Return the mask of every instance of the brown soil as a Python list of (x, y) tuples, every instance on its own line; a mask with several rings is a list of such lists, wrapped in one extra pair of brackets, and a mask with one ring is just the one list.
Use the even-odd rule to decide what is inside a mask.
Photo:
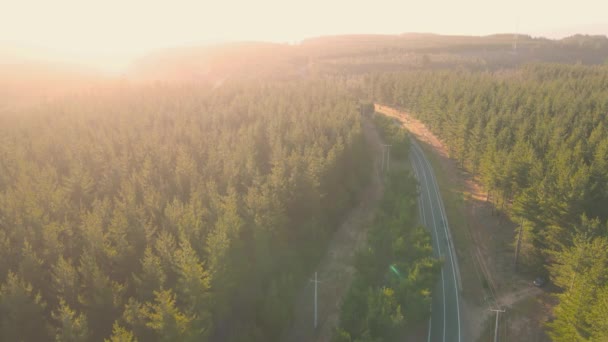
[[(546, 341), (542, 326), (549, 316), (551, 297), (540, 289), (533, 287), (531, 283), (533, 276), (526, 276), (515, 272), (513, 243), (517, 226), (504, 215), (497, 216), (499, 212), (491, 201), (487, 201), (487, 195), (479, 181), (470, 174), (460, 169), (455, 161), (450, 158), (447, 147), (418, 120), (408, 113), (385, 106), (376, 105), (376, 111), (397, 119), (420, 141), (427, 151), (432, 152), (430, 158), (438, 161), (441, 166), (436, 172), (446, 179), (446, 184), (440, 184), (448, 214), (455, 211), (464, 218), (462, 223), (450, 217), (451, 227), (453, 231), (463, 284), (462, 296), (463, 300), (462, 311), (466, 320), (463, 327), (468, 340), (475, 341), (487, 338), (484, 333), (489, 325), (494, 326), (494, 313), (488, 309), (499, 307), (507, 309), (504, 321), (501, 325), (501, 341)], [(447, 194), (453, 197), (462, 198), (462, 202), (445, 200)]]
[[(383, 185), (380, 172), (380, 161), (375, 157), (371, 181), (362, 192), (357, 206), (351, 210), (343, 223), (335, 233), (328, 247), (327, 253), (317, 268), (319, 284), (318, 289), (318, 329), (313, 328), (314, 299), (314, 283), (308, 282), (301, 290), (294, 307), (294, 321), (284, 334), (282, 340), (291, 342), (304, 341), (329, 341), (338, 323), (341, 300), (350, 286), (355, 273), (354, 262), (355, 252), (366, 244), (367, 229), (373, 219), (375, 209), (383, 193)], [(370, 119), (363, 117), (362, 122), (363, 133), (372, 150), (372, 156), (381, 156), (382, 151), (382, 141)], [(311, 279), (315, 278), (313, 272)]]

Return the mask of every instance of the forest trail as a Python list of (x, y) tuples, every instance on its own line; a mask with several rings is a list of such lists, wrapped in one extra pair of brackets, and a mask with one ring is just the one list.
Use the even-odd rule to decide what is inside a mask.
[[(367, 117), (361, 117), (361, 123), (364, 135), (371, 149), (373, 164), (371, 180), (364, 190), (360, 193), (358, 205), (349, 212), (344, 221), (334, 235), (328, 246), (327, 252), (317, 268), (319, 284), (318, 289), (318, 326), (315, 332), (313, 319), (314, 311), (313, 299), (314, 293), (314, 283), (308, 281), (300, 291), (295, 301), (293, 322), (283, 335), (282, 340), (292, 342), (329, 341), (339, 320), (341, 300), (349, 289), (355, 273), (354, 258), (356, 251), (366, 244), (367, 230), (373, 220), (375, 209), (381, 198), (384, 190), (380, 170), (380, 161), (378, 157), (382, 152), (382, 141), (371, 119)], [(310, 279), (314, 278), (313, 272)]]

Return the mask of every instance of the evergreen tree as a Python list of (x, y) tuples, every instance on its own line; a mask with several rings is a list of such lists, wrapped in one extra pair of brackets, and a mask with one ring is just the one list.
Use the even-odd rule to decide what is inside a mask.
[(40, 294), (33, 289), (32, 285), (26, 282), (17, 275), (11, 272), (9, 272), (6, 282), (0, 288), (0, 339), (4, 341), (40, 341), (48, 339), (49, 326), (45, 317), (46, 304), (42, 299)]
[(88, 332), (88, 329), (86, 317), (82, 314), (78, 314), (73, 310), (62, 300), (57, 310), (52, 313), (52, 318), (60, 324), (56, 331), (55, 340), (58, 342), (84, 342), (90, 339)]

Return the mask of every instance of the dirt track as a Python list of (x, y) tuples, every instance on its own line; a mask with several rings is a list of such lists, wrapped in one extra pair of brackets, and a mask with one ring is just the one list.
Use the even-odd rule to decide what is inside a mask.
[[(371, 223), (375, 209), (383, 193), (383, 185), (380, 174), (380, 162), (377, 157), (381, 154), (382, 142), (373, 124), (369, 118), (363, 117), (361, 121), (364, 135), (372, 150), (372, 155), (374, 159), (371, 180), (360, 196), (358, 205), (350, 211), (345, 220), (335, 233), (328, 247), (328, 251), (317, 268), (318, 278), (321, 282), (318, 288), (318, 327), (316, 332), (313, 327), (313, 305), (314, 287), (311, 282), (307, 282), (300, 291), (294, 307), (294, 322), (283, 336), (282, 340), (292, 342), (329, 341), (338, 322), (339, 317), (340, 301), (349, 288), (355, 274), (354, 261), (355, 252), (366, 244), (367, 229)], [(315, 277), (313, 272), (311, 278)]]

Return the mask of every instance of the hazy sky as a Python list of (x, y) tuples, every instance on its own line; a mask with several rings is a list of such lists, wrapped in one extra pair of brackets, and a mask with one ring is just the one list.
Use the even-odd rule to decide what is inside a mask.
[(608, 34), (608, 1), (600, 0), (505, 0), (501, 1), (485, 0), (376, 0), (370, 1), (348, 0), (200, 0), (196, 1), (116, 0), (91, 1), (87, 0), (0, 0), (0, 45), (44, 48), (54, 58), (113, 69), (118, 69), (134, 58), (158, 48), (232, 40), (260, 40), (284, 42), (298, 41), (302, 38), (327, 34), (429, 32), (448, 34), (465, 34), (480, 35), (518, 31), (522, 33), (559, 37), (576, 32)]

